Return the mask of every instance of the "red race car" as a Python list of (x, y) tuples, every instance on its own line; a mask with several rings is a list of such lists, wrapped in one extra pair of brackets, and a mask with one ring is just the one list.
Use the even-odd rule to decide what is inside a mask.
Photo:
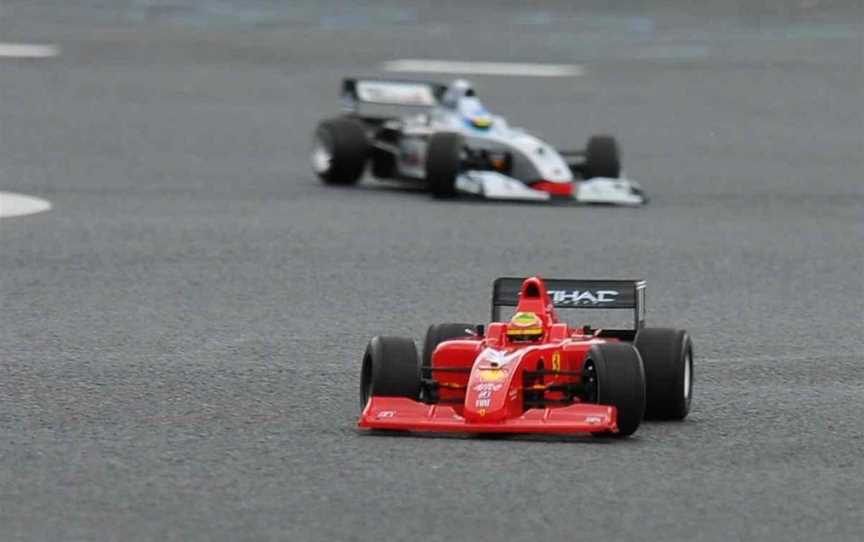
[[(634, 433), (644, 418), (680, 420), (687, 416), (692, 399), (693, 371), (692, 343), (686, 331), (666, 328), (646, 328), (644, 316), (645, 281), (499, 278), (494, 282), (491, 325), (452, 323), (429, 326), (421, 359), (412, 339), (378, 336), (370, 340), (362, 361), (361, 386), (362, 412), (358, 424), (361, 428), (382, 430), (482, 433), (587, 433), (622, 437)], [(555, 308), (633, 309), (634, 329), (593, 329), (589, 326), (573, 327), (560, 320)], [(501, 307), (516, 307), (514, 316), (507, 321), (501, 321)]]

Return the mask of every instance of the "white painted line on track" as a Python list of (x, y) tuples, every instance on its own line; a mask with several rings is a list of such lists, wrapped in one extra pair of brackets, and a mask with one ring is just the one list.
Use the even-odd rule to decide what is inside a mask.
[(17, 217), (48, 211), (52, 208), (52, 204), (46, 200), (26, 195), (0, 191), (0, 218)]
[(23, 59), (48, 58), (58, 56), (60, 49), (56, 45), (37, 44), (11, 43), (0, 43), (0, 58), (19, 58)]
[(567, 64), (508, 63), (496, 62), (479, 62), (409, 59), (400, 59), (382, 63), (381, 68), (386, 71), (399, 72), (434, 73), (521, 76), (536, 77), (572, 77), (584, 75), (585, 71), (582, 66)]

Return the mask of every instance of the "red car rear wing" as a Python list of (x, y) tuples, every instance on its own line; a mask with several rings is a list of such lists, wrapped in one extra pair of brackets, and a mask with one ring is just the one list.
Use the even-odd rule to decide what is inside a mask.
[[(552, 303), (556, 309), (632, 309), (634, 313), (634, 331), (645, 327), (645, 288), (646, 284), (644, 280), (592, 280), (570, 279), (543, 279)], [(501, 307), (517, 307), (524, 278), (510, 277), (503, 277), (495, 280), (493, 286), (491, 321), (496, 322), (501, 320)]]

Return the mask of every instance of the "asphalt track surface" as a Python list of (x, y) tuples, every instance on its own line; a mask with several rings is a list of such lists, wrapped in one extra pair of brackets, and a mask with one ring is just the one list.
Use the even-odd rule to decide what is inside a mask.
[[(347, 9), (333, 2), (76, 2), (4, 1), (0, 15), (3, 42), (56, 43), (63, 52), (55, 59), (0, 59), (0, 189), (48, 198), (52, 212), (0, 221), (0, 540), (859, 540), (864, 528), (864, 437), (862, 193), (862, 10), (860, 2), (742, 2), (742, 7), (671, 1), (579, 4), (476, 3), (462, 11), (457, 2), (364, 2)], [(533, 273), (549, 276), (643, 278), (648, 281), (649, 323), (686, 327), (697, 352), (695, 405), (686, 423), (647, 423), (629, 440), (366, 437), (355, 430), (359, 357), (373, 334), (422, 335), (430, 322), (486, 319), (491, 282), (496, 276)], [(629, 174), (642, 182), (653, 201), (642, 209), (436, 202), (421, 192), (367, 182), (352, 190), (321, 186), (307, 166), (308, 135), (319, 118), (336, 113), (339, 77), (375, 73), (379, 63), (400, 58), (576, 63), (587, 71), (578, 78), (475, 77), (487, 105), (563, 146), (578, 146), (593, 131), (618, 134)]]

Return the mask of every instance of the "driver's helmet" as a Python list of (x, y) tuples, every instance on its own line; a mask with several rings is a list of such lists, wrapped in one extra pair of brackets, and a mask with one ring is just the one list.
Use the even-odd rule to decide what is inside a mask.
[(477, 95), (471, 83), (464, 79), (456, 79), (447, 88), (442, 98), (443, 105), (452, 109), (457, 109), (462, 99), (467, 98), (476, 98)]
[(449, 85), (442, 99), (443, 105), (457, 111), (466, 125), (479, 130), (485, 130), (491, 127), (493, 119), (489, 112), (483, 105), (477, 96), (472, 84), (468, 81), (463, 79), (458, 79)]
[(535, 341), (541, 339), (544, 332), (542, 319), (536, 313), (530, 312), (517, 312), (511, 319), (507, 326), (506, 333), (509, 339), (513, 341)]

